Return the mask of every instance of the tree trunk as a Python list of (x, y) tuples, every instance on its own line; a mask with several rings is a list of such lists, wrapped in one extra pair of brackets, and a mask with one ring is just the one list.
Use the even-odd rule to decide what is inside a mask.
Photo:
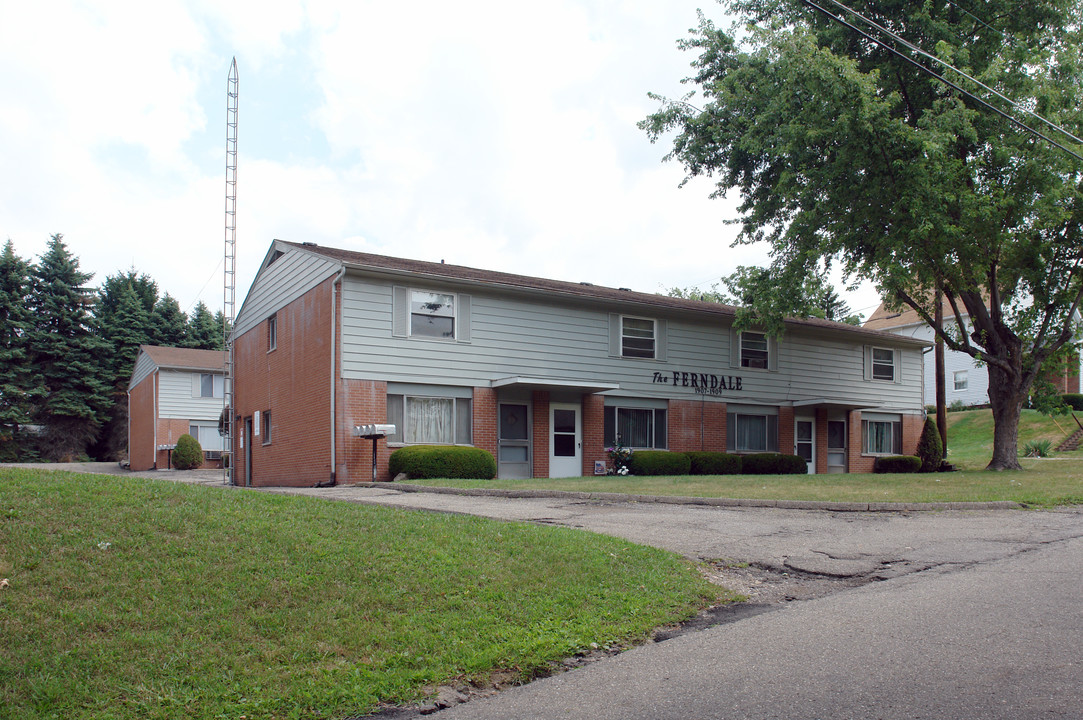
[(1018, 458), (1018, 431), (1022, 407), (1029, 388), (1020, 387), (1019, 379), (989, 364), (989, 387), (988, 391), (992, 412), (994, 427), (993, 456), (986, 470), (1022, 470)]

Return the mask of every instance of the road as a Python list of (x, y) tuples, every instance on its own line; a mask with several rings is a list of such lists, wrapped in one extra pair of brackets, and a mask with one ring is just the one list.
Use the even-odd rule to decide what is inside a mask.
[[(905, 513), (840, 513), (759, 508), (720, 508), (574, 500), (484, 498), (400, 492), (386, 489), (340, 488), (321, 491), (328, 498), (569, 526), (615, 535), (703, 559), (725, 558), (751, 563), (767, 585), (786, 574), (792, 579), (785, 596), (766, 594), (759, 599), (766, 612), (647, 645), (566, 673), (438, 711), (439, 720), (522, 718), (656, 719), (661, 718), (744, 719), (913, 718), (966, 719), (1083, 718), (1083, 511), (982, 510)], [(815, 587), (803, 601), (799, 593), (808, 581)]]

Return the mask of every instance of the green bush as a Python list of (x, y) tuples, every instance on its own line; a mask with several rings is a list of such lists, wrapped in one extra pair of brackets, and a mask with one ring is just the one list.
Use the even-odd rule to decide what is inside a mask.
[(888, 456), (877, 458), (874, 463), (874, 473), (915, 473), (920, 471), (922, 463), (921, 459), (916, 456)]
[(641, 450), (633, 453), (629, 459), (628, 466), (631, 474), (639, 476), (660, 476), (683, 475), (689, 474), (691, 461), (686, 454), (659, 450)]
[(931, 417), (926, 417), (922, 432), (917, 445), (917, 456), (921, 459), (920, 473), (937, 472), (943, 458), (943, 446), (937, 424)]
[(1062, 398), (1066, 404), (1074, 410), (1079, 411), (1083, 411), (1083, 394), (1073, 393), (1062, 394)]
[(800, 456), (774, 453), (759, 453), (742, 456), (742, 474), (762, 475), (807, 474), (807, 462)]
[(690, 460), (690, 475), (717, 475), (738, 474), (742, 473), (742, 457), (739, 455), (720, 452), (701, 451), (685, 452)]
[(175, 447), (172, 453), (171, 460), (173, 467), (178, 470), (188, 470), (198, 468), (202, 465), (204, 460), (203, 451), (199, 443), (194, 437), (189, 434), (184, 434), (179, 437)]
[(389, 468), (392, 478), (403, 472), (412, 479), (438, 478), (491, 479), (496, 476), (496, 463), (492, 454), (480, 448), (455, 446), (414, 445), (395, 450), (391, 455), (389, 461)]

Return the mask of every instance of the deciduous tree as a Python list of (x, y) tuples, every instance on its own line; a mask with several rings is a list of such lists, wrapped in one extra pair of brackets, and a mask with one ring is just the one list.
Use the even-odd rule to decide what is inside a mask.
[[(912, 308), (932, 326), (937, 290), (947, 299), (958, 328), (969, 315), (970, 333), (939, 332), (947, 347), (972, 355), (987, 366), (995, 428), (991, 470), (1019, 468), (1017, 445), (1020, 410), (1044, 364), (1077, 335), (1083, 260), (1083, 162), (1019, 125), (1035, 125), (1066, 148), (1083, 154), (1080, 144), (1020, 110), (1025, 107), (1077, 136), (1083, 135), (1083, 73), (1081, 69), (1081, 4), (1079, 0), (987, 0), (979, 4), (939, 0), (852, 0), (846, 8), (833, 0), (817, 4), (864, 31), (864, 35), (798, 0), (724, 0), (723, 7), (744, 24), (725, 32), (703, 17), (684, 48), (698, 53), (690, 82), (703, 95), (663, 101), (662, 107), (640, 124), (654, 141), (674, 131), (671, 158), (683, 164), (689, 176), (713, 176), (718, 197), (735, 188), (742, 193), (740, 243), (769, 242), (775, 269), (798, 276), (838, 262), (848, 278), (870, 278), (891, 303)], [(918, 54), (886, 33), (892, 30), (930, 56)]]

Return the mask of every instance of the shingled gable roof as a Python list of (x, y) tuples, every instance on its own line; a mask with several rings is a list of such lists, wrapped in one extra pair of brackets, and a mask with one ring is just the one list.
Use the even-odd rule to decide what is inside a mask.
[(224, 371), (225, 361), (225, 351), (143, 345), (139, 349), (148, 355), (157, 367), (169, 369), (182, 369), (216, 371)]
[[(624, 288), (614, 288), (583, 282), (577, 283), (478, 269), (450, 264), (429, 262), (332, 248), (309, 243), (298, 243), (278, 240), (277, 243), (316, 254), (343, 264), (346, 268), (397, 273), (404, 273), (526, 291), (536, 291), (586, 299), (625, 304), (634, 304), (660, 309), (709, 314), (732, 320), (737, 310), (734, 306), (634, 291)], [(787, 326), (817, 328), (846, 333), (854, 333), (909, 344), (929, 344), (895, 335), (816, 318), (787, 318)]]

